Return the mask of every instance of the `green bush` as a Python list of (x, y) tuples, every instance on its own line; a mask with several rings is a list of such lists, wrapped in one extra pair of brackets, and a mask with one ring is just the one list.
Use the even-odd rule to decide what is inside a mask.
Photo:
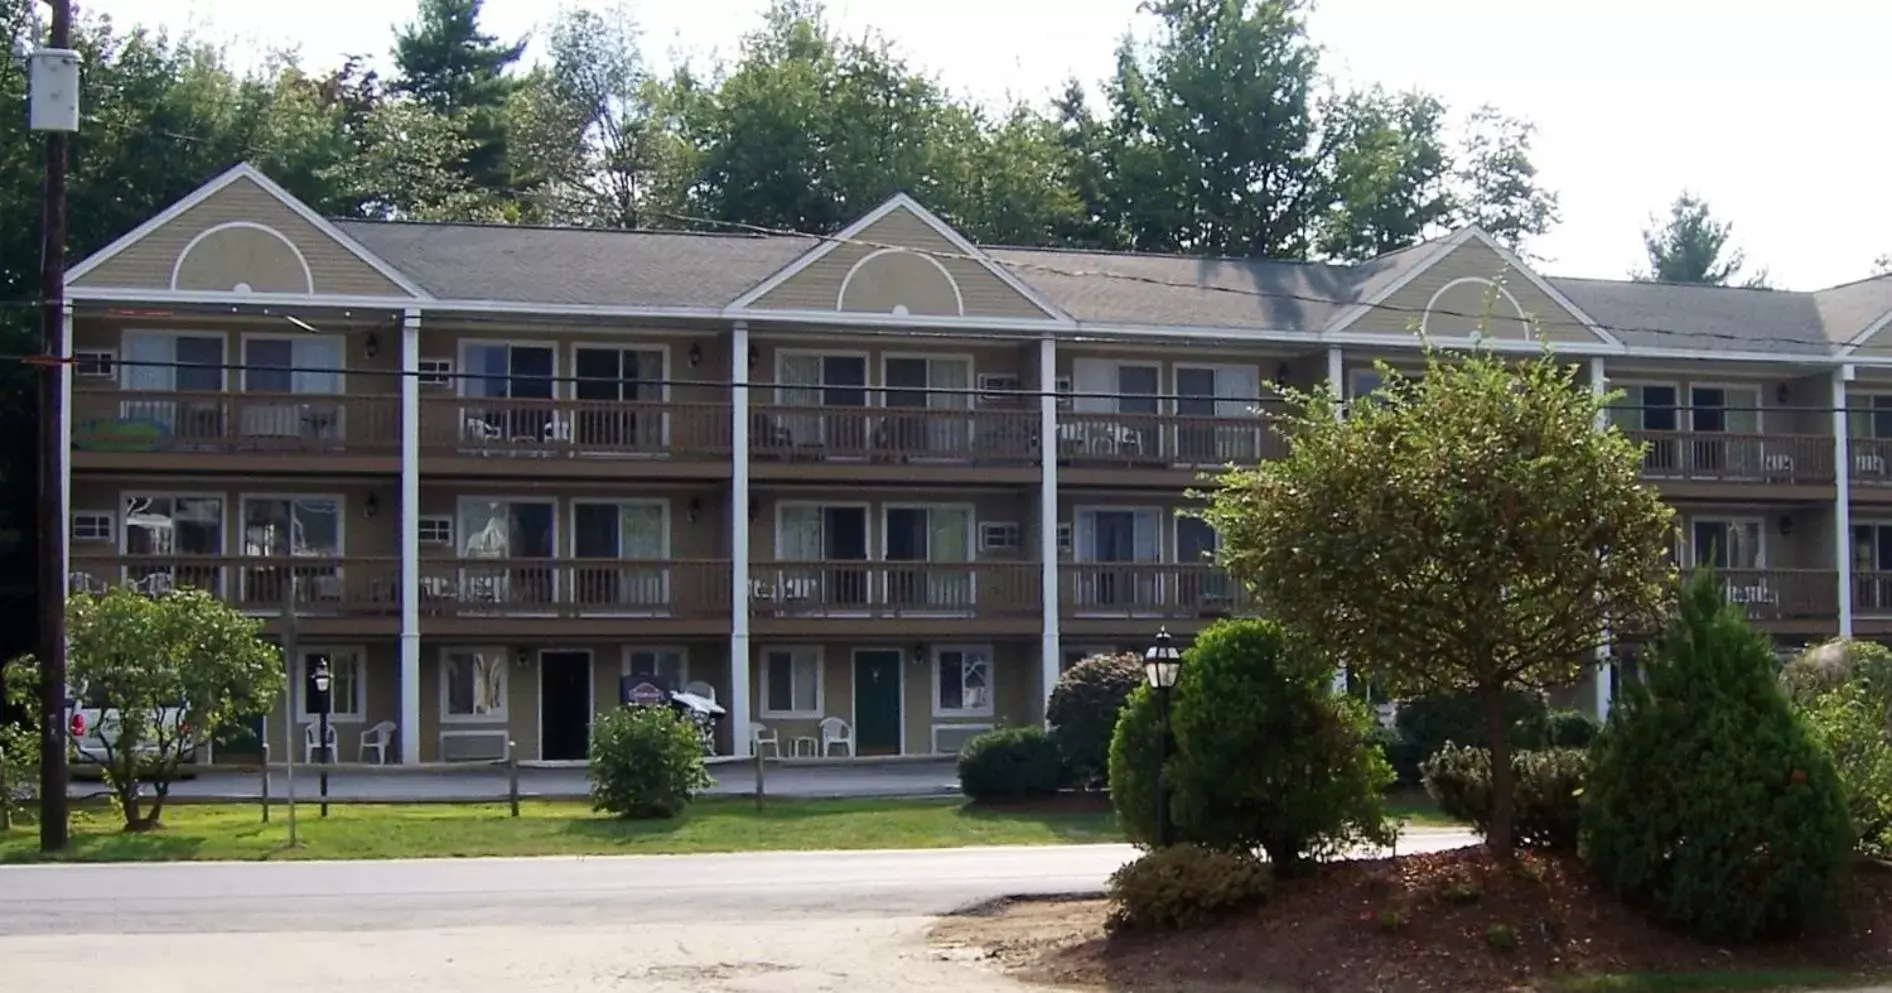
[(1110, 878), (1107, 892), (1113, 905), (1107, 924), (1113, 930), (1181, 929), (1202, 926), (1266, 900), (1271, 881), (1267, 868), (1252, 856), (1181, 843), (1147, 853), (1118, 869)]
[(1781, 679), (1808, 723), (1834, 759), (1846, 797), (1859, 852), (1876, 857), (1892, 857), (1892, 653), (1873, 643), (1839, 639), (1809, 648), (1783, 669)]
[(1642, 661), (1642, 681), (1628, 681), (1592, 750), (1582, 822), (1582, 846), (1606, 886), (1666, 923), (1712, 941), (1736, 941), (1802, 932), (1841, 906), (1853, 839), (1844, 792), (1832, 760), (1782, 692), (1768, 639), (1750, 630), (1741, 611), (1726, 602), (1716, 577), (1705, 571), (1684, 590), (1678, 615)]
[(622, 706), (599, 716), (593, 726), (588, 769), (593, 808), (630, 819), (674, 818), (688, 808), (697, 793), (712, 785), (702, 757), (700, 740), (694, 724), (667, 707)]
[(1133, 654), (1091, 656), (1073, 665), (1058, 680), (1047, 703), (1047, 719), (1052, 737), (1075, 784), (1089, 789), (1105, 785), (1109, 768), (1109, 749), (1117, 720), (1130, 694), (1145, 681), (1141, 660)]
[(1600, 722), (1590, 714), (1577, 710), (1557, 710), (1547, 713), (1544, 722), (1544, 731), (1541, 742), (1528, 747), (1536, 748), (1587, 749), (1594, 740), (1601, 726)]
[(1422, 781), (1421, 765), (1426, 756), (1396, 727), (1375, 725), (1371, 735), (1371, 742), (1378, 746), (1394, 773), (1396, 782), (1403, 785), (1415, 785)]
[(38, 730), (38, 664), (29, 655), (0, 664), (0, 739), (0, 807), (17, 816), (36, 805), (38, 789), (40, 746)]
[(1058, 750), (1040, 726), (1023, 726), (999, 729), (977, 735), (967, 743), (958, 757), (958, 771), (962, 792), (973, 800), (1017, 799), (1053, 794), (1062, 786), (1064, 767)]
[[(1418, 697), (1402, 702), (1395, 717), (1395, 725), (1419, 763), (1429, 758), (1449, 743), (1489, 746), (1490, 740), (1480, 701), (1471, 694), (1441, 694)], [(1504, 705), (1509, 743), (1514, 750), (1542, 747), (1547, 706), (1541, 694), (1514, 689), (1506, 692)]]
[[(1573, 853), (1577, 848), (1584, 777), (1587, 766), (1587, 752), (1574, 748), (1516, 751), (1511, 756), (1514, 773), (1514, 835), (1519, 845)], [(1488, 830), (1492, 793), (1489, 749), (1455, 744), (1446, 746), (1424, 763), (1424, 786), (1445, 814), (1471, 824), (1482, 835)]]
[[(1372, 743), (1373, 716), (1359, 700), (1332, 693), (1332, 667), (1290, 645), (1278, 626), (1265, 620), (1220, 621), (1203, 632), (1188, 651), (1172, 703), (1175, 749), (1168, 766), (1174, 839), (1232, 852), (1265, 851), (1278, 874), (1297, 871), (1308, 859), (1330, 855), (1363, 841), (1390, 842), (1392, 828), (1383, 811), (1382, 791), (1393, 779), (1391, 768)], [(1128, 839), (1147, 846), (1155, 841), (1156, 809), (1154, 774), (1161, 727), (1153, 692), (1145, 687), (1133, 693), (1117, 728), (1111, 751), (1111, 797)]]

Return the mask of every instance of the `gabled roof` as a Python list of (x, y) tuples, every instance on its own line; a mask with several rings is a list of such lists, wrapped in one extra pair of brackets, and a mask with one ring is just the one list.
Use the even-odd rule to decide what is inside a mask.
[(1812, 356), (1830, 353), (1820, 313), (1810, 293), (1698, 285), (1551, 277), (1549, 282), (1630, 346), (1710, 352), (1756, 352), (1795, 356)]

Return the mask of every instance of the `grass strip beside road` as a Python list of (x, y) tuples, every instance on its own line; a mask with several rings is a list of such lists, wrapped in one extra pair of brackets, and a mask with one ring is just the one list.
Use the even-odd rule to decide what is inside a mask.
[[(75, 809), (72, 842), (61, 861), (142, 861), (435, 858), (508, 856), (676, 854), (748, 851), (915, 849), (990, 845), (1072, 844), (1122, 841), (1111, 813), (983, 811), (957, 800), (777, 800), (757, 810), (752, 800), (709, 798), (698, 801), (687, 815), (670, 821), (627, 821), (595, 813), (583, 802), (525, 802), (518, 819), (510, 818), (505, 804), (334, 805), (324, 820), (313, 803), (298, 806), (299, 847), (288, 848), (287, 809), (276, 807), (265, 825), (256, 804), (194, 804), (167, 807), (162, 829), (144, 834), (124, 834), (114, 813), (97, 807)], [(39, 861), (36, 830), (30, 822), (0, 836), (0, 863)]]

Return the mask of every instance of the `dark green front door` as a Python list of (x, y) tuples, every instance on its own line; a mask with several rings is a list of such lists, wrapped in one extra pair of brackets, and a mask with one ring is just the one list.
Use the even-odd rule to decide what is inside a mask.
[(903, 654), (895, 650), (860, 650), (854, 654), (854, 693), (855, 735), (860, 755), (898, 754), (900, 750), (901, 694), (901, 666)]

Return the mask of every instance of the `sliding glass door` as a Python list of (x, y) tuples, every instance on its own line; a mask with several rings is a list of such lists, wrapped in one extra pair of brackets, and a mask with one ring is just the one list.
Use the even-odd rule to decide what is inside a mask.
[(575, 443), (581, 448), (610, 451), (663, 452), (668, 440), (668, 421), (660, 405), (666, 394), (665, 351), (648, 347), (582, 346), (574, 351), (574, 399), (590, 402), (579, 404), (575, 412)]
[(572, 557), (577, 560), (575, 602), (586, 608), (620, 609), (638, 614), (665, 611), (669, 606), (668, 570), (662, 565), (668, 557), (667, 505), (660, 502), (582, 502), (573, 503)]
[(556, 591), (552, 565), (556, 552), (556, 504), (550, 500), (509, 500), (467, 496), (459, 502), (459, 524), (462, 541), (461, 599), (478, 602), (550, 607), (554, 604)]
[(569, 439), (569, 424), (558, 417), (552, 401), (555, 395), (555, 352), (552, 346), (499, 343), (470, 343), (463, 345), (463, 366), (468, 374), (460, 379), (464, 397), (500, 401), (488, 404), (470, 403), (463, 410), (462, 435), (473, 441), (536, 444)]

